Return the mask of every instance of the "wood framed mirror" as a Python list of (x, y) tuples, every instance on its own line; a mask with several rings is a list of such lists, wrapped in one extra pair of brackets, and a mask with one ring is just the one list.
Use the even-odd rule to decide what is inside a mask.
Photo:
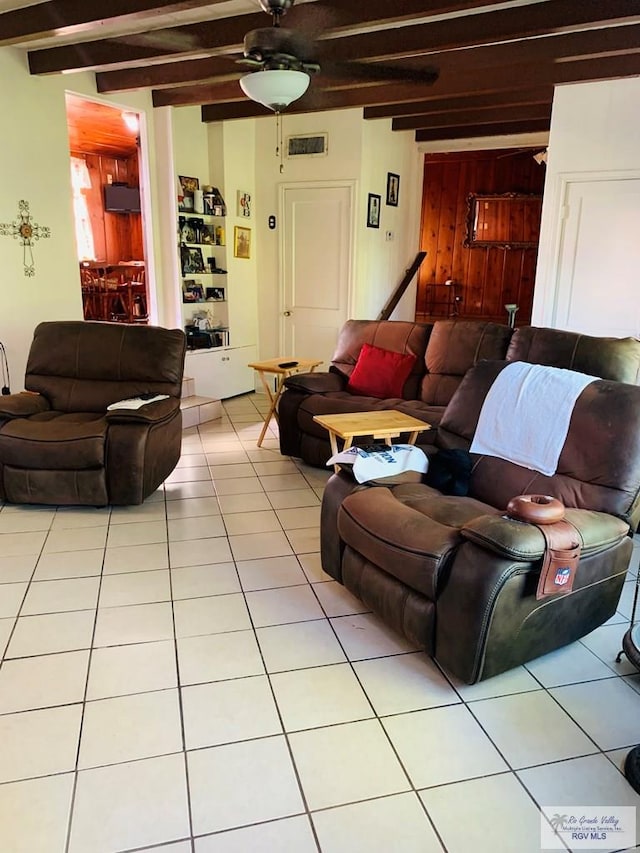
[(466, 248), (496, 247), (501, 248), (537, 248), (539, 239), (542, 199), (542, 195), (518, 193), (491, 194), (470, 193), (467, 198), (467, 221), (466, 234), (463, 244)]

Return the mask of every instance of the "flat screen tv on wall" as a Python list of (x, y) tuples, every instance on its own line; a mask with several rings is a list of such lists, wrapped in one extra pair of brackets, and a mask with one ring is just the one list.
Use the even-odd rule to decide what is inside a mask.
[(140, 195), (139, 188), (120, 184), (114, 183), (105, 185), (104, 190), (104, 209), (108, 212), (131, 213), (139, 213), (141, 209), (140, 204)]

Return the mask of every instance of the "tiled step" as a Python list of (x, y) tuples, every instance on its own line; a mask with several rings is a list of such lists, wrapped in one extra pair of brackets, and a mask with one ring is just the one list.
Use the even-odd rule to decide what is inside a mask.
[(183, 377), (181, 397), (184, 398), (190, 397), (195, 395), (195, 379), (187, 377)]
[(212, 398), (195, 395), (190, 395), (182, 398), (181, 403), (183, 426), (184, 429), (221, 418), (222, 414), (222, 405), (220, 401)]

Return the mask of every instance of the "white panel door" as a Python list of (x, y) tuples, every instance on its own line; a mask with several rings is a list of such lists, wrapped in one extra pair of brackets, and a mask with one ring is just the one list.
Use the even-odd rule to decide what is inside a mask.
[(638, 298), (638, 271), (640, 267), (640, 179), (592, 180), (567, 182), (565, 197), (565, 219), (560, 246), (554, 323), (556, 327), (595, 335), (634, 336), (640, 334), (640, 302)]
[(305, 186), (301, 185), (284, 185), (281, 190), (282, 213), (281, 272), (282, 289), (281, 298), (282, 317), (280, 342), (282, 355), (322, 359), (326, 366), (333, 355), (339, 330), (348, 317), (349, 301), (352, 277), (353, 235), (353, 183)]

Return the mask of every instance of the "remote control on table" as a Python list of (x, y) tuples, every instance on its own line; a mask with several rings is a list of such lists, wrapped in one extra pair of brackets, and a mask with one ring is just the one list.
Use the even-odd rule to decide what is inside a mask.
[(291, 361), (287, 362), (283, 362), (278, 365), (281, 368), (287, 368), (294, 367), (298, 365), (298, 361)]

